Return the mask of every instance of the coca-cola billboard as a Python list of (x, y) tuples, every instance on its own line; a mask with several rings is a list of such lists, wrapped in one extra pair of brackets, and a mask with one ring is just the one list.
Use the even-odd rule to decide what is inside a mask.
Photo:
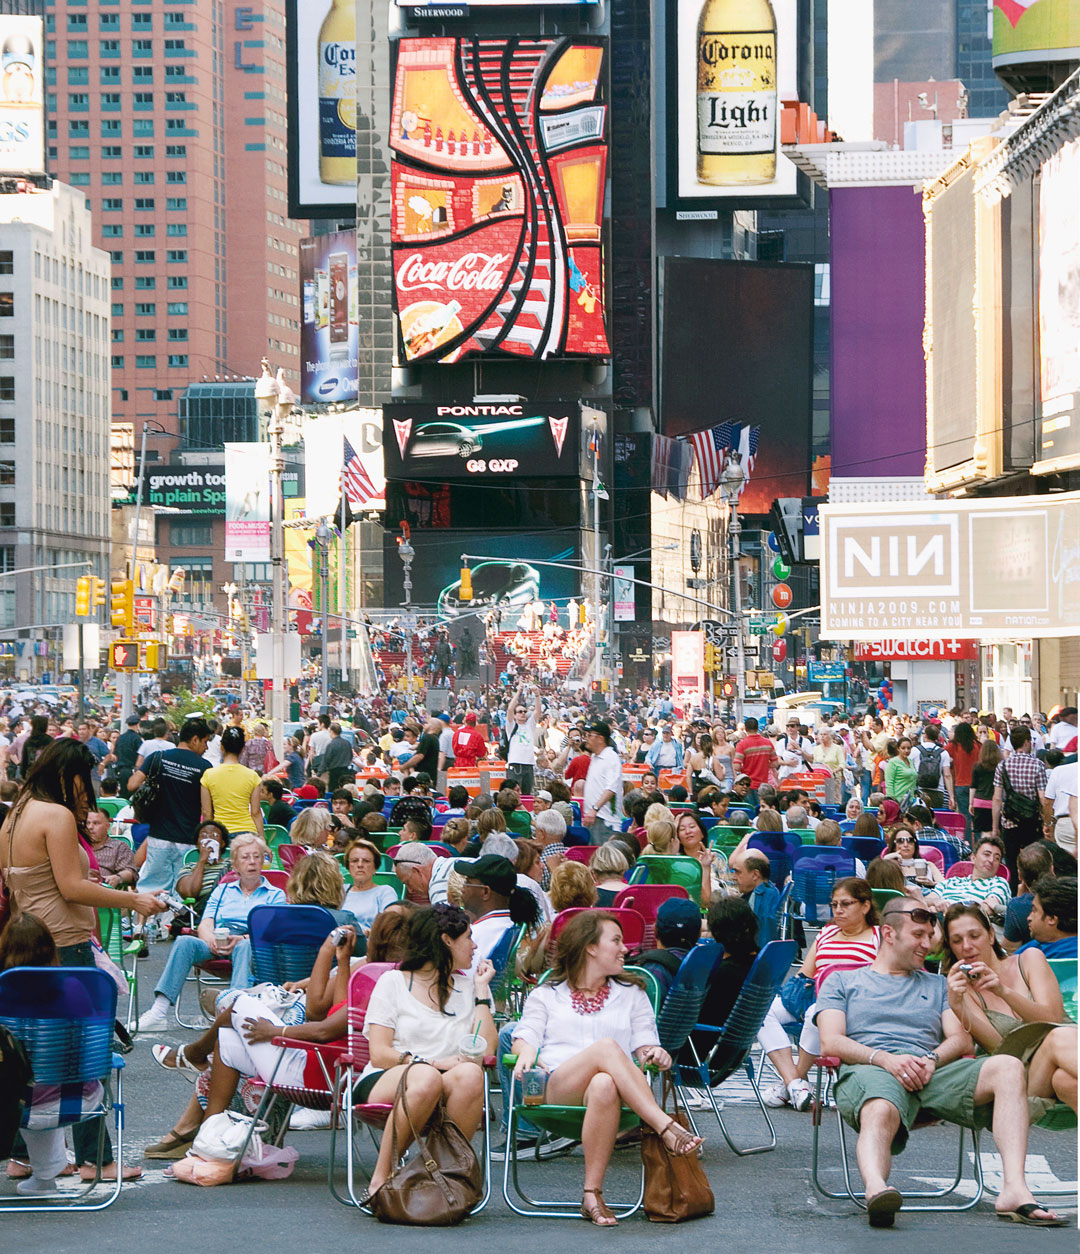
[(571, 355), (603, 357), (610, 354), (605, 322), (605, 283), (602, 248), (607, 146), (606, 40), (586, 37), (530, 39), (407, 38), (396, 42), (391, 132), (394, 293), (402, 361), (454, 361), (475, 354), (505, 354), (541, 358)]

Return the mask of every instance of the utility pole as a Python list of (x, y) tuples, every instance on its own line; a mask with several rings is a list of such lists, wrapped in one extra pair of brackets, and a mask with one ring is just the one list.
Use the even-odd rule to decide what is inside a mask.
[(320, 648), (321, 660), (321, 703), (324, 708), (323, 712), (327, 712), (329, 705), (328, 661), (328, 639), (330, 627), (329, 603), (329, 553), (330, 531), (325, 519), (321, 519), (316, 532), (320, 561), (320, 599), (321, 615)]
[(406, 656), (407, 710), (412, 699), (413, 685), (413, 641), (411, 595), (412, 588), (411, 575), (411, 565), (416, 553), (411, 544), (407, 528), (404, 534), (398, 541), (398, 554), (403, 563), (403, 583), (405, 618), (403, 625), (403, 635), (406, 647)]

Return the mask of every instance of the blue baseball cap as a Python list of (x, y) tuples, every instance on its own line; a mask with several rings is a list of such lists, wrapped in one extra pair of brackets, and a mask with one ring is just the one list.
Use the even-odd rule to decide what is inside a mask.
[(698, 906), (691, 900), (684, 898), (669, 898), (660, 905), (656, 919), (656, 933), (659, 940), (667, 947), (691, 948), (701, 939), (701, 915)]

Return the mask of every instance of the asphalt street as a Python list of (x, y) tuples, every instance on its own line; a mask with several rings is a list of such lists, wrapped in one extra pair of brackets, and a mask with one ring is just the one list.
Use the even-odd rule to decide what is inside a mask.
[[(110, 1210), (83, 1215), (0, 1215), (0, 1251), (26, 1252), (101, 1249), (117, 1254), (174, 1247), (193, 1252), (250, 1248), (268, 1252), (342, 1248), (387, 1240), (402, 1254), (431, 1249), (434, 1238), (445, 1253), (496, 1254), (520, 1239), (534, 1249), (554, 1249), (569, 1241), (580, 1251), (617, 1246), (625, 1253), (708, 1244), (734, 1251), (766, 1250), (771, 1254), (840, 1254), (847, 1251), (911, 1249), (927, 1239), (954, 1254), (1076, 1250), (1077, 1134), (1032, 1131), (1027, 1168), (1032, 1184), (1072, 1183), (1072, 1200), (1054, 1204), (1072, 1218), (1071, 1228), (1035, 1231), (997, 1220), (990, 1197), (966, 1214), (902, 1213), (891, 1231), (872, 1231), (853, 1205), (821, 1199), (810, 1184), (812, 1117), (786, 1109), (774, 1112), (779, 1146), (770, 1153), (739, 1159), (727, 1148), (712, 1115), (699, 1117), (707, 1143), (704, 1164), (717, 1201), (714, 1216), (685, 1225), (652, 1225), (640, 1214), (622, 1222), (615, 1233), (597, 1230), (579, 1219), (518, 1218), (500, 1197), (501, 1169), (489, 1208), (458, 1228), (437, 1231), (387, 1227), (334, 1201), (327, 1187), (329, 1132), (290, 1132), (288, 1140), (301, 1154), (292, 1178), (277, 1182), (252, 1181), (208, 1190), (164, 1178), (164, 1164), (142, 1159), (139, 1151), (168, 1131), (192, 1091), (182, 1076), (163, 1072), (152, 1060), (149, 1047), (158, 1041), (178, 1042), (195, 1036), (179, 1030), (139, 1041), (127, 1060), (124, 1090), (127, 1120), (124, 1159), (146, 1167), (144, 1179), (126, 1188)], [(934, 1127), (916, 1133), (898, 1161), (893, 1183), (923, 1188), (951, 1174), (957, 1155), (956, 1130)], [(545, 1197), (580, 1198), (583, 1163), (579, 1151), (564, 1158), (529, 1166), (528, 1177)], [(758, 1143), (764, 1130), (745, 1081), (733, 1080), (725, 1091), (724, 1116), (736, 1141)], [(635, 1188), (639, 1160), (636, 1147), (617, 1152), (605, 1191), (611, 1201)], [(149, 1002), (152, 974), (160, 969), (168, 948), (160, 943), (140, 966), (144, 1008)], [(826, 1163), (837, 1167), (835, 1115), (829, 1110), (823, 1131)], [(980, 1144), (988, 1183), (993, 1186), (998, 1166), (991, 1137), (985, 1133)], [(13, 1185), (0, 1174), (0, 1201), (13, 1192)], [(839, 1170), (829, 1169), (825, 1180), (839, 1188)], [(369, 1165), (374, 1156), (369, 1144), (363, 1157)]]

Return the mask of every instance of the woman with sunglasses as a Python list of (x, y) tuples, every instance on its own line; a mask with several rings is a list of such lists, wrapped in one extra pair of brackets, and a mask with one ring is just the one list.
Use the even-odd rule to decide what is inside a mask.
[(949, 1004), (982, 1053), (1018, 1056), (1027, 1068), (1029, 1098), (1044, 1099), (1048, 1107), (1060, 1100), (1077, 1113), (1078, 1070), (1077, 1027), (1066, 1018), (1060, 986), (1043, 953), (1036, 946), (1006, 957), (982, 908), (975, 904), (951, 905), (945, 916), (946, 947), (941, 969), (947, 978)]
[[(880, 942), (879, 920), (870, 887), (864, 879), (849, 876), (834, 883), (831, 900), (833, 922), (822, 929), (806, 956), (798, 975), (813, 983), (812, 994), (808, 985), (806, 995), (815, 997), (826, 977), (834, 971), (848, 970), (870, 965), (876, 957)], [(758, 1042), (781, 1078), (781, 1083), (762, 1090), (763, 1101), (771, 1107), (790, 1105), (802, 1112), (812, 1106), (813, 1094), (806, 1079), (820, 1051), (820, 1039), (814, 1020), (817, 1001), (812, 1001), (803, 1014), (803, 1027), (799, 1042), (799, 1062), (795, 1063), (784, 1024), (798, 1022), (799, 1016), (786, 1007), (779, 994), (774, 1000), (758, 1034)]]
[(921, 855), (916, 834), (906, 827), (897, 827), (888, 838), (887, 849), (882, 856), (884, 860), (898, 862), (906, 880), (913, 882), (923, 889), (931, 889), (944, 878), (935, 864)]

